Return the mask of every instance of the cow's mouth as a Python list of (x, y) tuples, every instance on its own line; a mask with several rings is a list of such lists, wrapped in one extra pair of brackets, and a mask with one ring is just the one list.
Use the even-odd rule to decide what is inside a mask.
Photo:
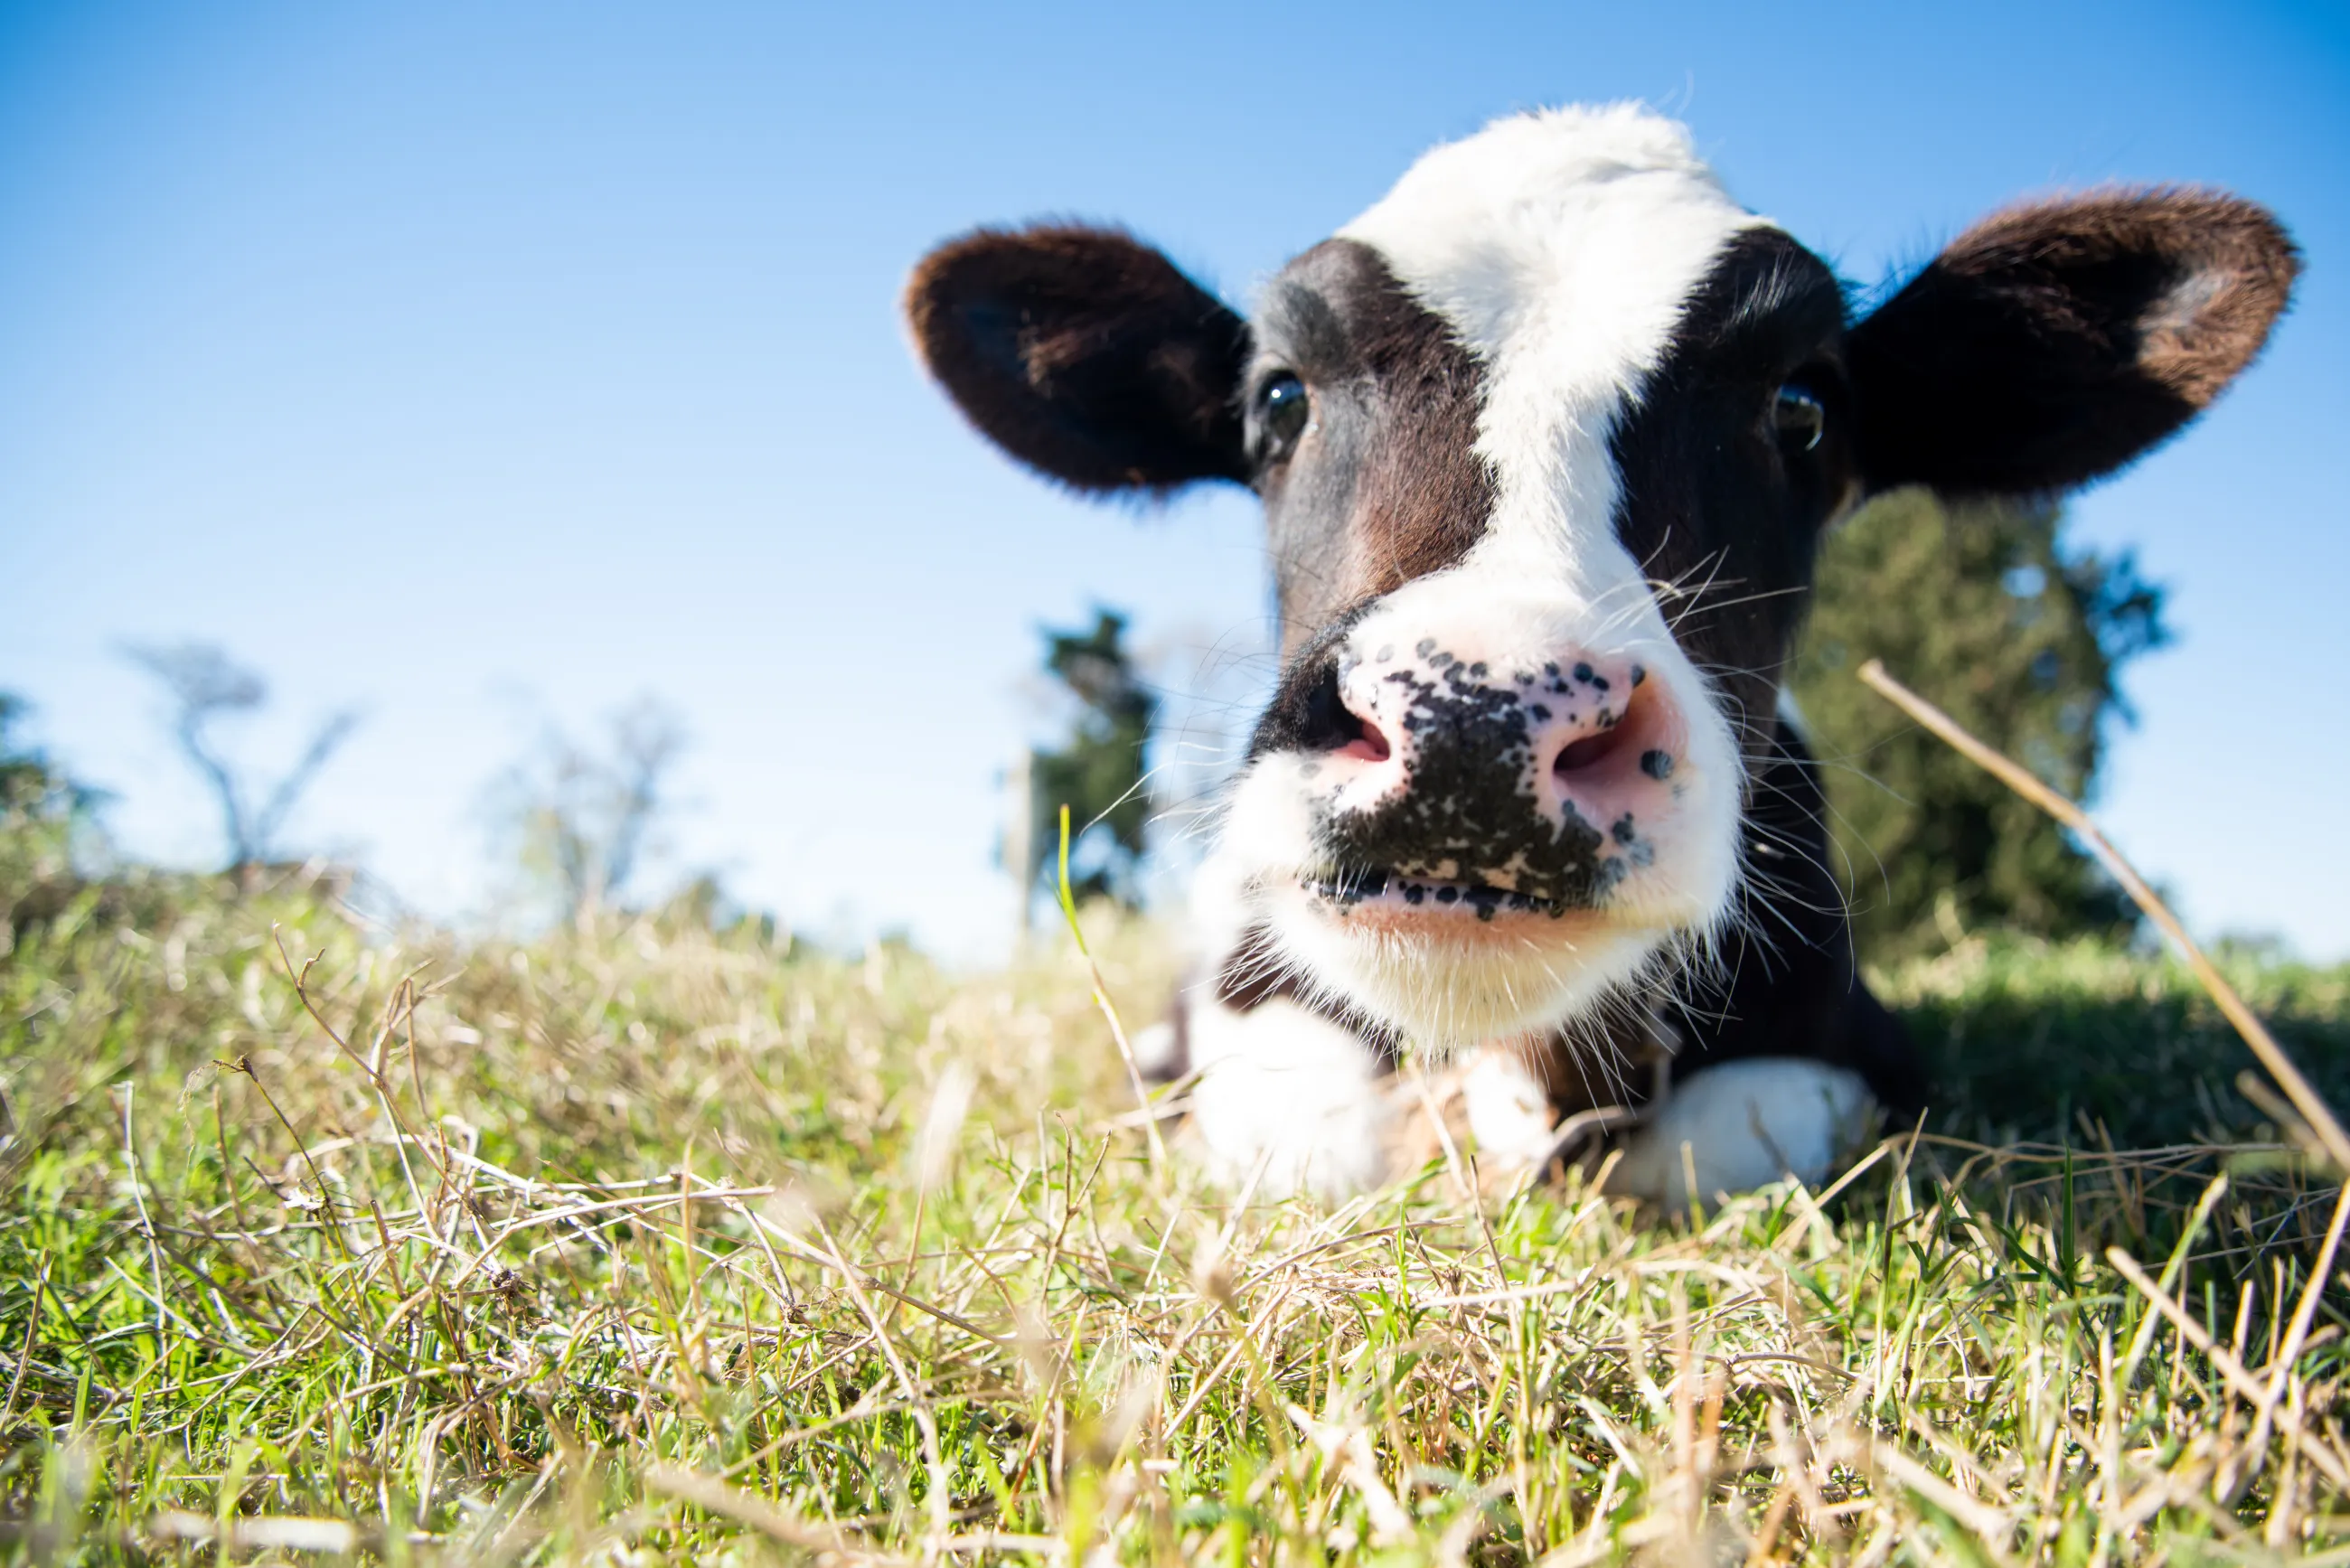
[(1439, 880), (1411, 877), (1383, 867), (1347, 868), (1303, 879), (1303, 887), (1326, 907), (1343, 918), (1357, 910), (1389, 915), (1409, 913), (1437, 917), (1470, 917), (1485, 923), (1505, 915), (1563, 918), (1570, 909), (1562, 900), (1525, 893), (1486, 883)]

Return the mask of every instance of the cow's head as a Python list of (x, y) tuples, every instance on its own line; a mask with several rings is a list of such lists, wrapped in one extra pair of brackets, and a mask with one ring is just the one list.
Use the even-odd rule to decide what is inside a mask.
[(1679, 939), (1701, 939), (1724, 917), (1742, 870), (1741, 805), (1804, 607), (1821, 530), (1867, 493), (1915, 483), (1957, 493), (2049, 493), (2107, 473), (2180, 428), (2258, 352), (2296, 271), (2290, 241), (2263, 210), (2230, 197), (2178, 190), (2100, 193), (2008, 209), (1970, 230), (1874, 312), (1855, 322), (1830, 268), (1781, 230), (1730, 201), (1674, 123), (1623, 106), (1513, 117), (1422, 158), (1382, 202), (1278, 273), (1246, 321), (1123, 233), (1063, 224), (977, 233), (935, 251), (914, 275), (907, 308), (927, 364), (974, 424), (1014, 457), (1079, 491), (1161, 493), (1207, 479), (1250, 485), (1263, 500), (1284, 633), (1284, 673), (1233, 792), (1210, 875), (1229, 897), (1228, 931), (1347, 1007), (1435, 1045), (1549, 1028), (1573, 1016)]

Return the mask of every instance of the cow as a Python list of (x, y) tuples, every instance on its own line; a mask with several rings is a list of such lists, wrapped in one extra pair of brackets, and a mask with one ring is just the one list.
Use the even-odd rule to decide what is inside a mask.
[(1211, 1158), (1274, 1190), (1357, 1191), (1388, 1176), (1398, 1113), (1387, 1080), (1405, 1052), (1465, 1058), (1468, 1127), (1493, 1162), (1542, 1162), (1586, 1134), (1617, 1189), (1664, 1204), (1831, 1174), (1872, 1117), (1915, 1116), (1928, 1093), (1914, 1047), (1861, 978), (1826, 849), (1822, 784), (1783, 683), (1824, 532), (1870, 495), (1918, 484), (1952, 498), (2054, 494), (2111, 473), (2179, 430), (2257, 356), (2290, 296), (2298, 253), (2270, 213), (2231, 194), (2179, 187), (2100, 190), (2010, 205), (1970, 227), (1870, 310), (1789, 233), (1732, 201), (1678, 124), (1634, 104), (1519, 113), (1423, 155), (1380, 202), (1272, 276), (1246, 318), (1124, 230), (1056, 222), (978, 230), (934, 249), (913, 272), (904, 306), (921, 360), (972, 425), (1015, 460), (1083, 495), (1153, 498), (1218, 481), (1261, 497), (1281, 632), (1281, 667), (1197, 877), (1192, 924), (1203, 962), (1171, 1019), (1172, 1068), (1195, 1072), (1191, 1116)]

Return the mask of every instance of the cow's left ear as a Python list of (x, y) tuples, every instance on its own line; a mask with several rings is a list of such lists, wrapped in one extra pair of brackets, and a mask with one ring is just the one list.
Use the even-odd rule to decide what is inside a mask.
[(2008, 208), (1970, 229), (1847, 336), (1847, 357), (1857, 398), (1856, 452), (1870, 491), (1922, 483), (1951, 494), (2028, 493), (2069, 488), (2116, 470), (2173, 433), (2209, 403), (2259, 352), (2288, 299), (2299, 264), (2291, 238), (2265, 209), (2226, 194), (2169, 189), (2102, 193)]
[(973, 425), (1011, 455), (1047, 476), (1084, 492), (1167, 492), (1201, 479), (1247, 480), (1238, 389), (1250, 348), (1245, 323), (1156, 250), (1116, 229), (1043, 223), (1018, 230), (983, 229), (937, 248), (920, 264), (905, 292), (906, 317), (926, 366)]

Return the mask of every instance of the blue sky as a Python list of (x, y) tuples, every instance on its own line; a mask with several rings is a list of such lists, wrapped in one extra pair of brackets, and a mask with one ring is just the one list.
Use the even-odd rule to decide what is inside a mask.
[(983, 954), (1003, 931), (1007, 898), (991, 867), (999, 772), (1037, 711), (1023, 687), (1041, 624), (1122, 605), (1179, 688), (1244, 690), (1266, 627), (1258, 547), (1244, 496), (1201, 496), (1148, 518), (1075, 503), (1024, 477), (971, 437), (912, 368), (893, 308), (904, 272), (930, 243), (978, 222), (1053, 213), (1119, 218), (1234, 297), (1378, 196), (1419, 150), (1515, 107), (1640, 97), (1686, 118), (1733, 190), (1864, 283), (1919, 261), (1970, 218), (2013, 194), (2119, 179), (2219, 183), (2273, 204), (2308, 254), (2303, 294), (2266, 358), (2197, 431), (2076, 505), (2080, 538), (2131, 547), (2170, 591), (2178, 645), (2138, 666), (2101, 815), (2201, 929), (2282, 931), (2312, 955), (2350, 954), (2345, 665), (2350, 522), (2340, 475), (2350, 416), (2350, 12), (2337, 5), (1261, 5), (1107, 6), (460, 5), (0, 5), (0, 684), (36, 701), (34, 735), (118, 798), (110, 821), (132, 851), (192, 863), (217, 854), (203, 798), (172, 756), (126, 639), (216, 639), (275, 680), (277, 715), (241, 738), (257, 760), (284, 757), (306, 720), (356, 701), (369, 715), (294, 824), (297, 843), (357, 853), (417, 907), (463, 916), (491, 898), (485, 787), (553, 721), (581, 728), (642, 691), (671, 702), (691, 730), (674, 859), (719, 867), (741, 898), (828, 929), (901, 923), (948, 952)]

